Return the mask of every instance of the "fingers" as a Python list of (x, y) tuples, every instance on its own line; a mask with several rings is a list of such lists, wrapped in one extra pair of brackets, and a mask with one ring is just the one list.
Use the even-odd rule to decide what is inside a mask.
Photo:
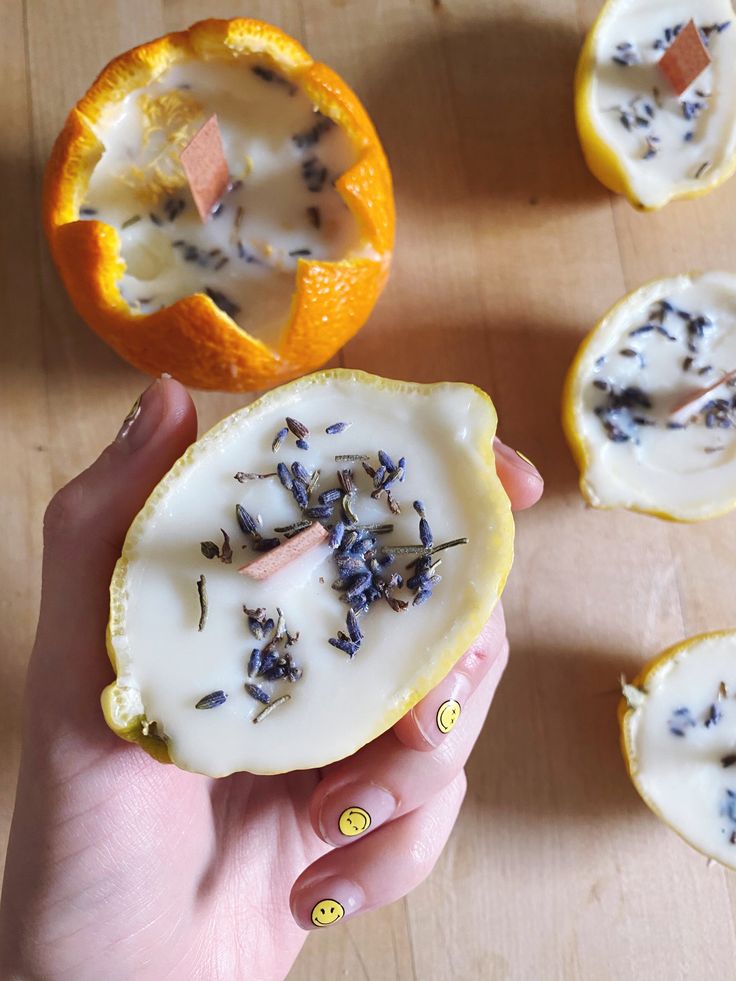
[(512, 510), (522, 510), (530, 507), (536, 503), (542, 495), (545, 482), (536, 468), (525, 456), (503, 443), (500, 439), (494, 438), (494, 447), (497, 472), (511, 501)]
[(85, 704), (99, 717), (98, 695), (110, 672), (104, 652), (104, 638), (109, 609), (108, 587), (128, 526), (162, 476), (196, 437), (196, 412), (188, 393), (177, 381), (159, 378), (147, 389), (126, 418), (118, 434), (93, 465), (58, 492), (47, 509), (44, 526), (44, 552), (41, 614), (28, 684), (46, 685), (45, 695), (52, 694), (51, 709), (69, 713)]
[(344, 918), (393, 902), (410, 892), (429, 875), (443, 849), (456, 820), (466, 789), (465, 773), (461, 769), (451, 782), (426, 804), (347, 848), (335, 850), (319, 859), (302, 874), (293, 887), (290, 900), (293, 917), (301, 927), (308, 930), (328, 926)]
[(477, 639), (438, 686), (416, 705), (394, 726), (394, 733), (403, 744), (415, 750), (428, 751), (440, 745), (458, 721), (467, 701), (486, 675), (502, 657), (504, 666), (507, 649), (505, 620), (502, 605), (499, 601)]
[(462, 770), (481, 730), (492, 698), (506, 663), (507, 648), (503, 647), (467, 703), (460, 719), (439, 748), (430, 753), (417, 753), (398, 741), (391, 730), (351, 757), (328, 768), (310, 800), (310, 817), (315, 830), (326, 843), (338, 846), (348, 844), (365, 835), (370, 836), (381, 826), (418, 808), (444, 790)]

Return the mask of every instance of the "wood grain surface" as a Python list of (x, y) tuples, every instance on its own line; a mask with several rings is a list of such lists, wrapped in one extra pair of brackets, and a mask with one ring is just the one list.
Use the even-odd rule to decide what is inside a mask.
[[(310, 938), (289, 981), (489, 979), (666, 980), (736, 978), (736, 877), (707, 864), (648, 812), (629, 785), (619, 753), (615, 714), (619, 673), (631, 673), (659, 649), (699, 630), (733, 626), (736, 515), (697, 526), (675, 526), (641, 516), (585, 510), (558, 420), (562, 376), (582, 335), (618, 296), (650, 278), (697, 268), (734, 268), (736, 181), (696, 203), (673, 204), (660, 214), (641, 215), (605, 192), (585, 170), (572, 121), (572, 74), (583, 35), (597, 12), (598, 0), (260, 0), (211, 3), (206, 0), (2, 0), (0, 116), (1, 261), (0, 468), (0, 835), (5, 836), (14, 798), (21, 690), (37, 609), (43, 507), (53, 491), (90, 461), (110, 438), (145, 381), (90, 332), (72, 309), (50, 263), (39, 220), (39, 185), (49, 147), (69, 108), (109, 58), (127, 47), (208, 15), (262, 17), (292, 33), (354, 85), (374, 118), (393, 166), (400, 230), (392, 281), (368, 326), (340, 355), (340, 363), (413, 380), (467, 380), (490, 391), (499, 409), (502, 435), (538, 462), (548, 484), (543, 504), (518, 520), (518, 555), (505, 599), (512, 643), (512, 662), (468, 768), (469, 792), (456, 832), (430, 880), (404, 901)], [(241, 397), (196, 395), (204, 427), (242, 403)]]

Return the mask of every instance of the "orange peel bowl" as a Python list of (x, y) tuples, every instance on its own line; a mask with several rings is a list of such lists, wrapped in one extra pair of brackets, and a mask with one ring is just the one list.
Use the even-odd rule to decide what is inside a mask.
[[(369, 316), (387, 279), (394, 237), (395, 217), (391, 176), (387, 160), (370, 118), (354, 93), (332, 69), (314, 60), (297, 42), (273, 26), (252, 19), (208, 20), (134, 48), (111, 61), (70, 113), (54, 145), (45, 173), (43, 215), (51, 253), (74, 305), (87, 324), (124, 359), (150, 375), (168, 372), (189, 387), (226, 391), (247, 391), (272, 386), (319, 367), (357, 332)], [(117, 288), (125, 269), (117, 230), (101, 221), (78, 219), (91, 173), (104, 151), (92, 128), (107, 107), (149, 83), (177, 62), (193, 59), (229, 59), (256, 55), (300, 87), (318, 110), (340, 126), (357, 153), (357, 160), (334, 184), (356, 221), (362, 242), (371, 247), (373, 257), (322, 261), (299, 259), (289, 315), (277, 346), (272, 347), (245, 332), (204, 293), (194, 293), (152, 314), (133, 313)]]

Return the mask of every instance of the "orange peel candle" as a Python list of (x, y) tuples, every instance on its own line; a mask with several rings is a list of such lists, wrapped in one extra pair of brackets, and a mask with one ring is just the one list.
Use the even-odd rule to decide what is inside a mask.
[[(151, 374), (166, 371), (193, 387), (239, 391), (268, 386), (319, 366), (359, 329), (369, 314), (386, 280), (393, 242), (394, 214), (390, 172), (375, 130), (355, 95), (327, 66), (314, 62), (299, 44), (272, 26), (253, 20), (209, 21), (138, 47), (111, 62), (72, 111), (56, 143), (46, 172), (44, 214), (52, 253), (73, 301), (86, 321), (126, 359)], [(206, 124), (220, 133), (230, 180), (204, 222), (195, 206), (184, 163)]]

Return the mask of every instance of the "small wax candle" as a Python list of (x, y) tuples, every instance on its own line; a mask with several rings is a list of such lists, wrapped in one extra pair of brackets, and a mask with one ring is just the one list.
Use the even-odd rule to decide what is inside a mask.
[[(586, 41), (579, 62), (576, 80), (576, 113), (578, 129), (586, 159), (593, 173), (613, 191), (625, 194), (638, 208), (657, 209), (674, 198), (694, 196), (715, 186), (731, 174), (736, 164), (736, 29), (732, 28), (733, 11), (729, 0), (710, 0), (697, 4), (684, 0), (658, 4), (643, 0), (608, 0)], [(675, 65), (669, 51), (686, 29), (697, 31), (710, 60), (689, 58)], [(686, 85), (673, 87), (670, 78)]]
[[(498, 599), (511, 562), (513, 529), (509, 503), (496, 474), (492, 446), (497, 417), (488, 396), (466, 384), (422, 385), (389, 381), (358, 372), (337, 370), (307, 377), (276, 390), (227, 419), (194, 445), (163, 480), (132, 526), (112, 583), (110, 654), (118, 676), (102, 697), (108, 723), (120, 734), (184, 768), (216, 776), (242, 770), (265, 774), (321, 766), (350, 754), (392, 725), (441, 679), (478, 634)], [(442, 718), (443, 732), (455, 721)]]
[(660, 655), (635, 681), (624, 685), (621, 711), (622, 745), (634, 786), (652, 810), (694, 847), (727, 866), (736, 870), (736, 633), (731, 631), (697, 636)]
[[(153, 312), (195, 292), (204, 292), (241, 327), (262, 340), (275, 344), (287, 318), (294, 289), (294, 275), (300, 258), (334, 261), (365, 252), (355, 219), (335, 189), (335, 181), (356, 162), (357, 154), (344, 131), (316, 109), (304, 91), (255, 57), (229, 62), (216, 60), (178, 62), (106, 114), (95, 129), (105, 151), (92, 172), (79, 217), (105, 222), (118, 230), (126, 270), (120, 282), (121, 294), (134, 311)], [(216, 115), (232, 180), (205, 223), (195, 207), (180, 159), (181, 152), (212, 114)]]
[(190, 387), (228, 391), (262, 390), (321, 367), (365, 323), (387, 280), (394, 238), (394, 205), (390, 170), (371, 119), (347, 84), (280, 30), (255, 19), (208, 19), (119, 55), (105, 68), (70, 113), (54, 145), (45, 173), (43, 213), (52, 255), (76, 308), (89, 325), (131, 364), (152, 375), (167, 372)]
[(733, 508), (736, 497), (736, 276), (712, 271), (703, 275), (683, 276), (653, 282), (630, 294), (607, 313), (583, 344), (568, 374), (564, 399), (564, 425), (581, 472), (581, 489), (588, 502), (597, 507), (622, 507), (686, 521), (709, 518)]

